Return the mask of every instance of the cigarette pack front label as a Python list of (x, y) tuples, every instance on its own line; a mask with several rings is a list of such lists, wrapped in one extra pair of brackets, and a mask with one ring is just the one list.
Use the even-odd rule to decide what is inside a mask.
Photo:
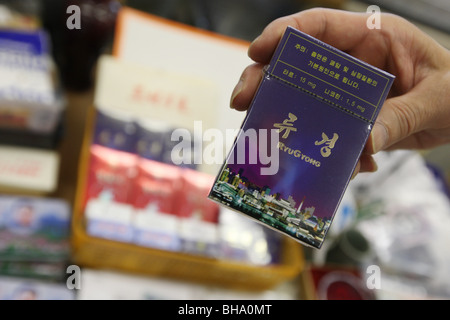
[(232, 149), (219, 173), (209, 194), (209, 198), (247, 215), (268, 226), (284, 233), (309, 246), (320, 249), (367, 140), (379, 111), (386, 98), (394, 79), (392, 75), (359, 60), (293, 28), (288, 27), (269, 64)]

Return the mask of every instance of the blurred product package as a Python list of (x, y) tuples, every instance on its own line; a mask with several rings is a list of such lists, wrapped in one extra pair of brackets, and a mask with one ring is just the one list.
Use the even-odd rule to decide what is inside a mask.
[(40, 150), (35, 148), (0, 145), (0, 191), (17, 194), (42, 195), (47, 195), (55, 191), (58, 185), (58, 176), (60, 164), (60, 158), (58, 152), (54, 150)]
[(89, 219), (88, 230), (90, 234), (119, 241), (128, 242), (132, 241), (131, 218), (132, 213), (131, 196), (131, 189), (135, 176), (137, 161), (137, 156), (131, 153), (112, 149), (94, 144), (90, 147), (90, 157), (88, 179), (88, 184), (86, 189), (85, 204), (85, 215)]
[(0, 288), (4, 289), (0, 294), (0, 300), (6, 298), (7, 287), (3, 280), (11, 278), (18, 283), (24, 284), (36, 280), (47, 280), (42, 284), (49, 283), (63, 282), (66, 277), (66, 269), (71, 258), (70, 241), (70, 221), (71, 215), (70, 206), (63, 200), (52, 198), (42, 198), (36, 197), (0, 195)]
[(133, 221), (134, 241), (138, 245), (166, 250), (170, 250), (177, 251), (181, 250), (181, 242), (178, 229), (179, 223), (176, 213), (177, 194), (176, 193), (179, 188), (181, 172), (174, 166), (147, 159), (141, 159), (138, 165), (138, 173), (133, 190), (133, 203), (136, 213)]
[(199, 254), (212, 257), (217, 257), (219, 253), (219, 242), (217, 225), (219, 218), (219, 206), (211, 201), (207, 201), (207, 195), (213, 183), (214, 177), (208, 174), (188, 169), (184, 169), (181, 178), (181, 186), (178, 195), (179, 202), (176, 211), (180, 219), (180, 233), (183, 250), (188, 253)]
[(69, 243), (70, 231), (70, 208), (64, 200), (45, 198), (0, 195), (0, 261), (33, 261), (58, 262), (67, 261), (70, 257), (70, 247)]
[(49, 50), (50, 42), (47, 34), (43, 29), (29, 30), (5, 30), (0, 30), (0, 138), (0, 143), (44, 147), (54, 147), (57, 133), (59, 129), (64, 109), (64, 101), (58, 89), (58, 83), (52, 59)]

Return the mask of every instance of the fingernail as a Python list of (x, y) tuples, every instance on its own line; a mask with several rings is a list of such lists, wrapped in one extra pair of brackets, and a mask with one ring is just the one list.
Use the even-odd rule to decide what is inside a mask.
[(350, 180), (354, 180), (354, 179), (358, 174), (360, 170), (361, 166), (361, 162), (359, 160), (353, 172)]
[(376, 122), (372, 131), (371, 136), (372, 134), (372, 140), (371, 138), (372, 144), (372, 153), (375, 154), (380, 151), (384, 149), (388, 136), (387, 131), (384, 125), (378, 122)]
[(370, 165), (371, 167), (369, 171), (372, 172), (376, 172), (378, 170), (378, 166), (376, 162), (373, 157), (368, 158), (370, 159)]
[(255, 43), (258, 42), (261, 36), (259, 36), (253, 40), (249, 46), (248, 51), (249, 52), (252, 47), (252, 45), (253, 47)]
[(232, 93), (232, 95), (230, 103), (230, 108), (234, 108), (237, 106), (234, 103), (235, 98), (239, 95), (243, 88), (244, 81), (242, 80), (244, 79), (240, 79), (238, 83), (235, 87)]

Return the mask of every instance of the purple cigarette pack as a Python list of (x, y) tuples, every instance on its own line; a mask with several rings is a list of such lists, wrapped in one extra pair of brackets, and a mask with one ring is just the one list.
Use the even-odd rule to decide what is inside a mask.
[(308, 246), (320, 249), (381, 108), (395, 79), (393, 75), (368, 64), (298, 30), (288, 26), (269, 64), (265, 68), (263, 77), (232, 148), (225, 161), (209, 193), (209, 198), (236, 211), (240, 212), (271, 228), (279, 231)]

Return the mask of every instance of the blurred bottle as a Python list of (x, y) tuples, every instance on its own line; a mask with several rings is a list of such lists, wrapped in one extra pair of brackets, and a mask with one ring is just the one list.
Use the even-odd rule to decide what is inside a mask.
[[(113, 40), (117, 15), (122, 3), (117, 0), (42, 0), (42, 19), (44, 28), (48, 31), (51, 37), (53, 45), (53, 52), (54, 58), (59, 70), (62, 84), (65, 89), (73, 91), (85, 91), (91, 89), (94, 83), (94, 76), (95, 66), (98, 58), (111, 44)], [(76, 5), (79, 9), (79, 29), (75, 28), (71, 29), (67, 26), (68, 19), (76, 19), (77, 12), (73, 11), (67, 10), (70, 5)]]

